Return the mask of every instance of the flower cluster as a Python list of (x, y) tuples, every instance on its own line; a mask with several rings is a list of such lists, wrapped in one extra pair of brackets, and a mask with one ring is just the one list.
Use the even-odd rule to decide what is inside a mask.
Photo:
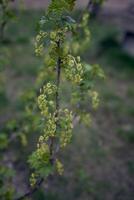
[(91, 75), (93, 78), (97, 77), (101, 79), (105, 79), (105, 75), (104, 72), (101, 67), (97, 64), (95, 64), (94, 66), (93, 64), (91, 71)]
[(34, 187), (37, 181), (37, 177), (39, 177), (34, 173), (32, 173), (30, 177), (30, 183), (31, 187)]
[(91, 97), (92, 103), (92, 107), (95, 109), (97, 109), (99, 105), (100, 100), (99, 99), (99, 95), (97, 91), (89, 91), (89, 96)]
[(50, 32), (50, 40), (54, 42), (58, 42), (59, 40), (62, 41), (64, 40), (65, 32), (65, 30), (63, 29), (60, 29)]
[(86, 126), (90, 127), (92, 122), (91, 115), (88, 113), (83, 112), (82, 114), (81, 112), (80, 119)]
[(67, 109), (61, 110), (63, 109), (60, 109), (58, 114), (58, 118), (55, 111), (53, 114), (49, 113), (45, 122), (44, 133), (44, 135), (40, 136), (39, 140), (39, 144), (36, 146), (39, 146), (40, 142), (42, 143), (46, 142), (45, 143), (49, 141), (49, 139), (53, 137), (53, 138), (57, 138), (59, 140), (59, 144), (61, 148), (64, 148), (70, 141), (72, 137), (73, 121), (73, 117), (72, 112), (71, 112)]
[(80, 60), (80, 58), (78, 55), (76, 58), (69, 54), (69, 55), (66, 56), (63, 60), (63, 65), (65, 68), (65, 73), (67, 78), (73, 82), (77, 84), (79, 84), (82, 80), (84, 71), (83, 70), (83, 66)]
[(76, 55), (79, 53), (81, 53), (86, 50), (88, 43), (89, 45), (90, 39), (90, 32), (88, 23), (89, 21), (89, 13), (85, 12), (82, 17), (82, 19), (80, 23), (78, 24), (77, 25), (75, 29), (77, 30), (75, 30), (76, 34), (78, 32), (81, 34), (77, 35), (78, 34), (74, 35), (73, 40), (73, 42), (71, 42), (71, 45), (73, 53)]
[(72, 112), (71, 112), (67, 109), (62, 110), (64, 111), (60, 111), (60, 138), (59, 136), (60, 142), (60, 147), (62, 148), (66, 147), (67, 144), (71, 142), (70, 141), (72, 137), (73, 121), (73, 117)]
[(47, 141), (48, 141), (50, 137), (56, 137), (57, 122), (57, 118), (55, 112), (52, 116), (52, 114), (49, 114), (48, 118), (47, 116), (47, 120), (45, 124), (44, 133), (44, 140)]
[(72, 136), (72, 131), (73, 127), (72, 123), (73, 119), (72, 111), (71, 113), (68, 109), (61, 109), (57, 110), (53, 100), (52, 99), (56, 94), (57, 89), (56, 85), (49, 83), (48, 83), (42, 88), (41, 93), (38, 98), (38, 105), (42, 115), (43, 115), (44, 121), (44, 125), (43, 133), (39, 138), (37, 145), (37, 149), (30, 157), (29, 162), (31, 166), (35, 171), (35, 173), (31, 175), (30, 182), (31, 182), (31, 186), (34, 186), (38, 177), (42, 177), (47, 175), (52, 172), (54, 165), (55, 167), (57, 172), (61, 175), (63, 172), (63, 166), (61, 162), (57, 159), (54, 161), (53, 167), (52, 168), (51, 161), (53, 158), (53, 153), (52, 155), (53, 150), (51, 146), (51, 144), (52, 138), (59, 142), (58, 143), (57, 145), (61, 148), (65, 147), (70, 141)]
[(57, 159), (56, 160), (56, 169), (59, 175), (62, 175), (64, 171), (64, 168), (62, 163)]
[(46, 143), (44, 143), (44, 139), (43, 136), (40, 136), (37, 146), (37, 147), (36, 151), (33, 152), (28, 161), (31, 166), (35, 171), (35, 173), (32, 173), (30, 179), (31, 186), (34, 186), (36, 184), (38, 177), (44, 177), (50, 174), (52, 170), (50, 162), (51, 158), (49, 145)]
[[(53, 102), (52, 98), (55, 94), (57, 89), (56, 90), (56, 86), (55, 84), (47, 83), (43, 88), (43, 93), (40, 94), (38, 98), (38, 105), (41, 111), (41, 113), (43, 116), (47, 116), (48, 115), (50, 110), (53, 108), (54, 108), (54, 100)], [(42, 93), (42, 90), (41, 91)]]
[(89, 12), (88, 14), (87, 12), (83, 15), (81, 24), (79, 25), (80, 29), (81, 27), (84, 33), (85, 39), (84, 41), (86, 43), (84, 44), (89, 43), (90, 39), (90, 31), (88, 26), (89, 18)]
[(47, 38), (47, 33), (43, 31), (40, 31), (38, 35), (36, 36), (35, 45), (35, 53), (38, 57), (39, 56), (43, 55), (44, 49), (43, 41), (46, 36)]

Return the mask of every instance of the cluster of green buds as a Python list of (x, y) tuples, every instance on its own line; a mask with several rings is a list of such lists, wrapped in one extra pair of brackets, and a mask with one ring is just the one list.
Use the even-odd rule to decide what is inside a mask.
[(36, 185), (37, 179), (38, 178), (37, 174), (33, 173), (32, 173), (30, 177), (30, 183), (31, 187), (34, 187)]
[[(73, 120), (73, 116), (72, 112), (67, 109), (60, 109), (58, 112), (58, 117), (57, 115), (57, 111), (56, 111), (52, 113), (47, 112), (50, 111), (54, 104), (54, 102), (52, 101), (47, 101), (46, 94), (47, 93), (52, 94), (52, 92), (55, 92), (56, 87), (53, 85), (52, 84), (50, 88), (45, 86), (45, 94), (41, 94), (38, 98), (38, 104), (41, 111), (41, 113), (45, 119), (44, 135), (42, 137), (41, 135), (41, 140), (45, 142), (49, 141), (50, 138), (54, 137), (58, 139), (59, 138), (60, 147), (62, 148), (66, 146), (70, 141), (72, 137), (72, 132), (73, 126), (72, 122)], [(51, 87), (52, 91), (50, 89)], [(39, 140), (40, 142), (40, 139)]]
[(77, 84), (78, 84), (82, 81), (84, 70), (84, 68), (80, 60), (80, 58), (78, 55), (76, 58), (69, 54), (69, 55), (66, 56), (63, 61), (63, 65), (65, 68), (65, 74), (68, 79)]
[(84, 112), (80, 114), (80, 119), (82, 122), (84, 124), (88, 127), (90, 127), (92, 123), (92, 119), (90, 113), (86, 113)]
[(43, 31), (40, 31), (38, 35), (36, 36), (35, 45), (35, 54), (38, 56), (42, 56), (44, 51), (44, 47), (43, 42), (44, 38), (47, 37), (47, 33)]
[(88, 42), (90, 41), (90, 31), (88, 27), (89, 17), (89, 13), (86, 12), (83, 16), (82, 18), (81, 25), (80, 23), (79, 28), (82, 28), (85, 35), (85, 39), (87, 43)]
[(65, 30), (66, 29), (57, 29), (57, 30), (50, 32), (50, 37), (51, 43), (53, 41), (54, 42), (58, 42), (59, 40), (62, 41), (64, 40), (65, 32), (64, 34)]
[(73, 121), (73, 116), (72, 111), (71, 113), (68, 109), (64, 109), (63, 112), (61, 109), (60, 114), (60, 138), (59, 136), (60, 142), (60, 147), (62, 148), (66, 147), (67, 144), (70, 143), (72, 137)]
[(49, 137), (56, 137), (57, 119), (56, 114), (55, 112), (52, 116), (51, 112), (47, 117), (47, 119), (44, 130), (44, 140), (47, 141), (49, 140)]
[(38, 98), (38, 106), (41, 112), (43, 119), (44, 124), (43, 125), (43, 133), (39, 138), (36, 151), (30, 156), (29, 162), (32, 167), (35, 171), (36, 172), (31, 175), (30, 181), (32, 187), (36, 184), (38, 177), (43, 177), (51, 173), (54, 168), (59, 174), (60, 176), (63, 172), (63, 166), (61, 162), (57, 159), (54, 160), (53, 167), (52, 168), (51, 161), (53, 159), (53, 155), (51, 147), (51, 141), (52, 139), (56, 141), (57, 141), (55, 149), (56, 148), (64, 148), (70, 141), (72, 137), (72, 133), (73, 125), (72, 123), (73, 119), (73, 114), (67, 109), (62, 109), (56, 110), (56, 106), (53, 100), (51, 99), (54, 99), (56, 95), (57, 89), (56, 85), (49, 82), (41, 89), (41, 93)]
[(105, 75), (104, 72), (101, 67), (97, 64), (93, 65), (92, 66), (91, 73), (91, 77), (92, 75), (94, 79), (95, 78), (97, 77), (101, 79), (105, 79)]
[(63, 164), (58, 160), (60, 159), (56, 159), (56, 169), (59, 175), (62, 175), (64, 171), (64, 169)]
[(54, 95), (55, 95), (57, 89), (55, 84), (48, 83), (43, 87), (43, 91), (42, 92), (42, 88), (40, 92), (41, 92), (41, 93), (38, 98), (38, 104), (40, 111), (41, 109), (41, 114), (44, 116), (46, 116), (50, 113), (48, 112), (54, 108), (54, 101), (52, 100)]
[(90, 34), (89, 23), (88, 25), (89, 21), (89, 13), (85, 12), (83, 15), (81, 20), (79, 24), (77, 24), (76, 28), (75, 26), (75, 31), (76, 33), (79, 32), (81, 33), (79, 35), (77, 34), (74, 35), (73, 40), (71, 43), (72, 50), (75, 55), (78, 55), (76, 54), (84, 52), (87, 47), (88, 43), (89, 45), (90, 39)]
[(92, 103), (92, 107), (95, 109), (97, 109), (99, 105), (100, 100), (99, 99), (99, 95), (97, 91), (89, 91), (89, 96), (91, 97)]
[(35, 171), (35, 172), (31, 174), (30, 181), (31, 186), (33, 187), (35, 186), (38, 179), (40, 177), (44, 178), (45, 177), (49, 174), (50, 174), (52, 170), (50, 161), (51, 161), (50, 149), (48, 144), (43, 142), (45, 141), (44, 140), (43, 136), (40, 136), (39, 139), (37, 146), (36, 152), (35, 150), (30, 157), (28, 162), (29, 162), (32, 167)]

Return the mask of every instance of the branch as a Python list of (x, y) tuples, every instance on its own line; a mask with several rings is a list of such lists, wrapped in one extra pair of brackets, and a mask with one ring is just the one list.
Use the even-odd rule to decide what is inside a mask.
[(93, 10), (93, 4), (94, 6), (93, 0), (89, 0), (89, 1), (87, 5), (85, 9), (84, 7), (84, 9), (81, 13), (78, 19), (79, 23), (82, 19), (83, 15), (84, 12), (88, 12), (88, 10), (91, 14)]
[[(59, 90), (60, 82), (61, 68), (61, 59), (59, 55), (57, 62), (57, 69), (56, 67), (57, 74), (57, 78), (56, 83), (57, 87), (56, 98), (56, 108), (57, 114), (58, 116), (59, 108)], [(57, 47), (60, 48), (60, 39), (57, 43)]]
[(17, 200), (23, 200), (25, 198), (32, 196), (39, 188), (43, 182), (45, 180), (41, 179), (35, 184), (37, 185), (33, 188), (30, 188), (29, 191), (28, 191), (23, 195), (21, 197), (14, 199)]
[[(58, 118), (59, 112), (59, 106), (60, 108), (59, 101), (60, 101), (59, 96), (60, 79), (61, 75), (61, 60), (60, 56), (58, 56), (56, 70), (56, 75), (57, 73), (56, 78), (56, 87), (57, 85), (56, 95), (55, 102), (56, 106), (55, 110), (56, 108), (56, 112), (55, 117)], [(51, 161), (53, 165), (54, 159), (54, 157), (53, 159), (55, 153), (53, 152), (54, 138), (55, 137), (51, 137), (50, 144), (50, 149)], [(57, 43), (58, 50), (60, 47), (60, 39)], [(56, 121), (56, 130), (57, 132), (58, 121)]]
[(95, 0), (89, 0), (89, 1), (86, 7), (82, 12), (78, 20), (79, 21), (83, 20), (82, 19), (83, 13), (87, 11), (88, 13), (89, 11), (90, 15), (93, 15), (95, 10), (95, 5), (97, 4), (93, 1)]
[(93, 0), (89, 0), (88, 4), (87, 5), (86, 10), (90, 11), (91, 13), (93, 8), (94, 3)]
[(87, 9), (90, 13), (91, 16), (94, 17), (97, 15), (99, 8), (100, 8), (101, 2), (94, 2), (94, 0), (89, 0), (87, 7)]

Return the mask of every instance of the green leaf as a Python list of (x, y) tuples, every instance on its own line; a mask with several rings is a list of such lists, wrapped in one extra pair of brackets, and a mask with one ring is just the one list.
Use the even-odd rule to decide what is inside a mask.
[(4, 133), (0, 133), (0, 148), (1, 150), (6, 148), (8, 145), (8, 139), (6, 134)]

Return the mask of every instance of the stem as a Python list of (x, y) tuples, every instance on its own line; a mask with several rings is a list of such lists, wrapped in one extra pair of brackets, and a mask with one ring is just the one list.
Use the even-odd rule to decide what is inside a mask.
[(30, 190), (20, 197), (15, 199), (16, 200), (23, 200), (25, 198), (29, 197), (34, 193), (36, 192), (43, 182), (43, 179), (39, 180), (39, 181), (34, 188), (31, 188)]
[(89, 0), (88, 5), (87, 3), (87, 8), (85, 9), (90, 10), (93, 5), (93, 1), (91, 0)]
[[(61, 59), (59, 55), (57, 62), (57, 66), (56, 70), (57, 74), (56, 87), (57, 85), (56, 98), (56, 114), (57, 112), (56, 116), (57, 115), (56, 117), (58, 117), (59, 109), (59, 91), (60, 83), (61, 69)], [(60, 39), (57, 43), (58, 49), (60, 48)]]
[(90, 15), (93, 15), (96, 10), (94, 10), (94, 8), (96, 4), (96, 3), (93, 2), (93, 0), (89, 0), (87, 6), (86, 7), (82, 12), (78, 19), (79, 23), (82, 19), (83, 13), (87, 11), (88, 13), (89, 11)]
[(96, 16), (100, 7), (100, 3), (95, 2), (97, 3), (93, 2), (93, 0), (89, 0), (86, 10), (90, 12), (91, 16), (94, 17)]
[[(56, 107), (56, 112), (55, 117), (58, 118), (59, 112), (59, 106), (60, 108), (59, 101), (60, 103), (59, 94), (60, 81), (61, 73), (61, 58), (62, 57), (58, 56), (56, 70), (56, 84), (57, 88), (56, 93), (56, 97), (55, 101)], [(53, 150), (54, 142), (54, 137), (51, 137), (50, 140), (50, 151), (51, 161), (52, 165), (54, 161), (53, 155), (54, 157), (53, 152), (54, 154)], [(60, 47), (60, 39), (57, 43), (58, 50)], [(56, 121), (56, 130), (57, 132), (58, 121)]]

